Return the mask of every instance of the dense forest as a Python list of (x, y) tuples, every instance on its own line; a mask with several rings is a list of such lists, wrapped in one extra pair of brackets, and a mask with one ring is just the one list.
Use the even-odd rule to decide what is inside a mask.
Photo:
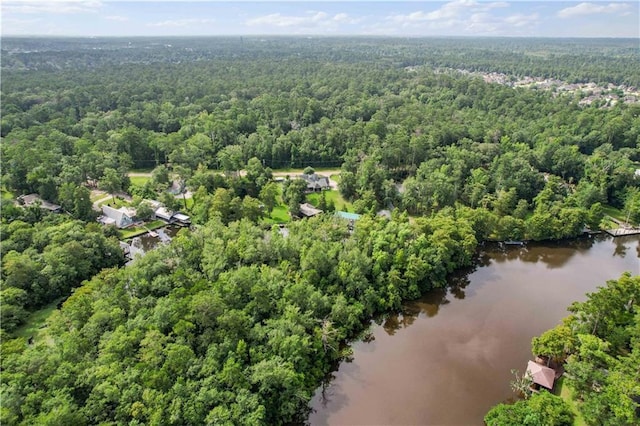
[[(303, 421), (311, 393), (336, 362), (349, 353), (346, 342), (358, 334), (373, 314), (400, 309), (401, 302), (446, 284), (448, 274), (472, 262), (477, 245), (488, 240), (562, 240), (602, 226), (605, 212), (618, 211), (630, 222), (640, 222), (640, 180), (635, 173), (640, 159), (640, 104), (632, 102), (578, 104), (588, 92), (559, 93), (493, 84), (455, 70), (482, 71), (606, 84), (640, 85), (638, 52), (633, 40), (396, 39), (340, 38), (244, 38), (98, 39), (2, 38), (2, 191), (0, 234), (2, 241), (2, 408), (2, 424), (95, 423), (168, 424), (278, 424)], [(115, 229), (96, 224), (90, 189), (97, 187), (111, 194), (131, 193), (137, 208), (145, 198), (159, 200), (170, 209), (184, 208), (194, 220), (174, 241), (126, 267)], [(330, 215), (287, 223), (286, 232), (273, 224), (272, 213), (279, 205), (295, 218), (307, 186), (297, 178), (273, 183), (273, 169), (310, 167), (337, 169), (341, 204), (329, 207), (323, 193), (318, 199), (324, 210), (350, 208), (363, 215), (354, 228)], [(32, 312), (60, 300), (61, 308), (48, 317), (47, 338), (34, 341), (14, 334)], [(31, 193), (62, 207), (62, 216), (13, 203), (14, 197)], [(165, 191), (175, 178), (194, 194), (189, 204)], [(132, 182), (130, 172), (141, 169), (153, 172), (145, 183)], [(390, 218), (376, 214), (382, 209), (392, 211)]]

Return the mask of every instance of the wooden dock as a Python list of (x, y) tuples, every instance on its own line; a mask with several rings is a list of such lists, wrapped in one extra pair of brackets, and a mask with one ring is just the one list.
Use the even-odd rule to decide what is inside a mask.
[(158, 233), (146, 227), (144, 227), (148, 232), (148, 234), (152, 237), (158, 237)]
[(622, 227), (620, 228), (605, 230), (606, 233), (614, 237), (636, 235), (640, 234), (640, 228), (633, 228), (629, 227), (629, 228)]

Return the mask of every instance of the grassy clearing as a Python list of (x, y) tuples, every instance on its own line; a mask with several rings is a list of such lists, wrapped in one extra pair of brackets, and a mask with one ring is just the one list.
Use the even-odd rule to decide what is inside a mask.
[(140, 186), (140, 187), (144, 186), (146, 182), (150, 180), (150, 177), (144, 176), (130, 176), (129, 178), (132, 185)]
[[(327, 203), (332, 201), (337, 211), (343, 211), (354, 212), (353, 205), (349, 202), (343, 198), (339, 191), (335, 190), (327, 190), (329, 191), (324, 191)], [(317, 207), (320, 197), (320, 193), (311, 193), (306, 196), (307, 201)]]
[(621, 210), (609, 205), (603, 205), (603, 210), (605, 214), (619, 220), (624, 221), (625, 218), (623, 213)]
[(184, 209), (190, 211), (193, 207), (195, 203), (193, 199), (194, 198), (183, 198), (182, 194), (175, 197), (180, 203), (180, 210)]
[(2, 201), (3, 200), (13, 200), (14, 198), (14, 194), (9, 191), (4, 187), (3, 187), (0, 189)]
[(290, 222), (290, 218), (288, 209), (286, 205), (280, 204), (274, 208), (269, 217), (263, 218), (263, 222), (267, 224), (275, 224), (286, 223)]
[(340, 184), (341, 179), (341, 175), (339, 174), (334, 174), (330, 176), (330, 179), (334, 181), (338, 184)]
[(121, 207), (129, 207), (130, 203), (123, 199), (118, 197), (116, 197), (114, 202), (113, 196), (106, 201), (106, 202), (102, 203), (102, 205), (106, 205), (117, 209)]
[[(620, 221), (625, 222), (627, 221), (626, 213), (623, 211), (619, 209), (609, 205), (603, 205), (603, 210), (605, 214), (606, 215), (610, 216)], [(638, 224), (631, 221), (628, 222), (632, 224), (632, 225), (637, 226)]]
[(58, 303), (63, 300), (63, 298), (59, 298), (39, 310), (32, 312), (25, 323), (21, 326), (13, 333), (16, 338), (23, 338), (27, 340), (33, 336), (34, 344), (46, 338), (46, 322), (49, 317), (57, 308)]
[(148, 230), (152, 230), (160, 228), (166, 226), (166, 222), (158, 219), (153, 221), (149, 222), (142, 226), (137, 226), (125, 229), (119, 231), (121, 240), (125, 240), (140, 235), (145, 234)]
[(587, 426), (587, 423), (578, 409), (577, 405), (577, 401), (573, 397), (573, 391), (567, 383), (565, 383), (565, 377), (561, 377), (556, 383), (554, 393), (562, 398), (571, 408), (575, 415), (573, 426)]

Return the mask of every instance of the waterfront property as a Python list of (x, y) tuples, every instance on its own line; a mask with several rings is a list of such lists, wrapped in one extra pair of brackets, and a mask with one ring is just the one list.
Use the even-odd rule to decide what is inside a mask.
[(184, 226), (186, 226), (190, 225), (191, 221), (189, 216), (182, 213), (176, 212), (178, 213), (174, 213), (173, 218), (177, 224)]
[(102, 205), (102, 211), (103, 215), (98, 218), (99, 222), (105, 225), (115, 225), (118, 229), (123, 229), (133, 225), (134, 221), (132, 214), (131, 209), (123, 207), (119, 209), (116, 209), (106, 205)]
[(154, 213), (156, 218), (163, 220), (168, 223), (171, 223), (172, 218), (174, 214), (174, 212), (169, 210), (164, 207), (158, 207), (160, 208), (156, 209)]
[(549, 390), (553, 389), (556, 373), (553, 369), (537, 363), (533, 361), (528, 361), (526, 372), (525, 374), (530, 375), (532, 379), (534, 384), (541, 386)]

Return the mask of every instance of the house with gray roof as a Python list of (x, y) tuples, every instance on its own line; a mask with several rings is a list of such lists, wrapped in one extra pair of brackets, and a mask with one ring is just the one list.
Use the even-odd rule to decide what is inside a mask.
[(62, 212), (62, 207), (59, 205), (51, 203), (47, 201), (43, 200), (36, 194), (29, 194), (18, 197), (18, 202), (26, 207), (39, 206), (41, 209), (50, 211), (56, 213)]
[(307, 185), (307, 191), (311, 192), (320, 191), (327, 189), (330, 189), (330, 183), (328, 177), (319, 175), (315, 173), (311, 174), (303, 174), (298, 177), (306, 181)]
[(106, 224), (112, 224), (121, 229), (131, 226), (134, 222), (133, 217), (129, 215), (129, 212), (127, 208), (116, 209), (106, 205), (102, 205), (102, 211), (103, 215), (98, 219), (101, 223)]
[(314, 207), (314, 206), (308, 203), (303, 203), (299, 205), (300, 215), (304, 217), (312, 217), (322, 213), (323, 211)]

